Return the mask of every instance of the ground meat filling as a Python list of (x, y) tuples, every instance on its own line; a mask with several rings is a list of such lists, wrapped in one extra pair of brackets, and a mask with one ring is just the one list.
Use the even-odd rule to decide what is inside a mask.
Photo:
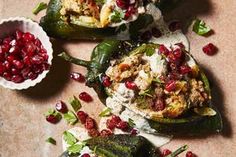
[[(204, 84), (200, 76), (199, 70), (195, 62), (189, 64), (188, 60), (189, 56), (185, 50), (181, 47), (177, 47), (173, 48), (170, 48), (168, 53), (164, 54), (157, 48), (154, 53), (150, 56), (145, 53), (138, 53), (124, 58), (114, 63), (107, 69), (106, 74), (110, 79), (112, 83), (110, 87), (108, 87), (109, 91), (115, 93), (119, 87), (122, 83), (126, 85), (126, 87), (133, 90), (135, 94), (135, 99), (132, 99), (134, 104), (140, 109), (149, 110), (158, 113), (159, 117), (164, 117), (175, 118), (180, 116), (187, 112), (187, 111), (197, 107), (202, 107), (207, 106), (210, 96), (204, 87)], [(131, 87), (135, 86), (135, 88)]]

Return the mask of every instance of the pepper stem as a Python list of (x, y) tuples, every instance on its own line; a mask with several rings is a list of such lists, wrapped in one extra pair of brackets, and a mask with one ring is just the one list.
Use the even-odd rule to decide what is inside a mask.
[(88, 68), (90, 64), (90, 62), (88, 61), (83, 60), (76, 58), (73, 57), (66, 53), (67, 52), (63, 52), (58, 55), (58, 56), (62, 58), (67, 61), (68, 61), (77, 65), (83, 66)]
[(181, 147), (176, 150), (172, 153), (165, 157), (175, 157), (183, 152), (189, 148), (187, 147), (189, 146), (185, 145)]

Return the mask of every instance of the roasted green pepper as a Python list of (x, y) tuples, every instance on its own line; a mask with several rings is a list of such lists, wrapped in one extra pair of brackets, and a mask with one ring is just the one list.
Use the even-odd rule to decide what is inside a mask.
[[(157, 153), (155, 148), (148, 140), (141, 136), (136, 136), (128, 135), (122, 134), (124, 135), (119, 134), (121, 135), (113, 135), (106, 137), (96, 137), (85, 141), (86, 145), (92, 150), (93, 150), (96, 155), (104, 157), (157, 157), (161, 156)], [(181, 147), (169, 155), (168, 157), (175, 157), (187, 149), (187, 145)], [(66, 157), (73, 156), (68, 154), (68, 152), (64, 152), (60, 157)]]
[[(108, 97), (104, 88), (101, 82), (101, 78), (104, 74), (109, 65), (110, 60), (115, 58), (129, 54), (135, 47), (141, 43), (139, 43), (124, 41), (110, 40), (106, 40), (96, 46), (92, 54), (90, 61), (86, 61), (74, 58), (65, 53), (59, 55), (66, 60), (79, 65), (87, 67), (88, 71), (87, 76), (87, 86), (94, 88), (102, 102)], [(191, 113), (184, 117), (180, 118), (161, 118), (154, 121), (152, 120), (148, 120), (151, 127), (159, 133), (177, 135), (197, 135), (205, 133), (214, 133), (222, 131), (222, 120), (220, 114), (215, 107), (211, 104), (208, 105), (216, 111), (216, 115), (212, 116), (200, 116), (197, 114)], [(210, 90), (209, 83), (207, 78), (203, 72), (201, 72), (201, 77), (206, 89), (210, 94)], [(143, 47), (142, 46), (138, 48), (141, 52)]]

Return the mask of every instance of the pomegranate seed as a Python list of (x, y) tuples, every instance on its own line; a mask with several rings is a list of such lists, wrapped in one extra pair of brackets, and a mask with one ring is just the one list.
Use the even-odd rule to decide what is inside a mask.
[(113, 83), (111, 82), (109, 77), (107, 76), (103, 76), (102, 78), (102, 82), (103, 86), (108, 87)]
[(40, 55), (35, 55), (35, 56), (31, 58), (31, 62), (34, 64), (39, 64), (43, 63), (44, 60), (43, 57), (39, 56)]
[(163, 100), (159, 98), (160, 99), (157, 99), (154, 103), (152, 107), (154, 111), (161, 111), (165, 109), (165, 104)]
[(79, 94), (79, 98), (84, 101), (87, 102), (91, 102), (93, 100), (91, 96), (87, 93), (85, 92), (83, 92)]
[(43, 57), (44, 61), (47, 61), (49, 57), (46, 53), (40, 53), (42, 54), (38, 54), (42, 57)]
[(87, 154), (84, 154), (80, 157), (90, 157), (90, 155), (86, 153)]
[(1, 45), (1, 49), (2, 53), (6, 53), (9, 52), (10, 48), (10, 45), (8, 44), (3, 44), (5, 45)]
[(16, 83), (20, 83), (24, 81), (24, 78), (22, 76), (18, 75), (13, 75), (11, 79), (12, 81)]
[(172, 53), (168, 53), (170, 54), (166, 57), (168, 57), (168, 61), (174, 63), (178, 62), (178, 58)]
[(133, 6), (129, 6), (129, 7), (126, 12), (125, 15), (124, 19), (126, 20), (130, 18), (131, 15), (135, 13), (135, 8)]
[(51, 123), (56, 124), (58, 121), (59, 123), (59, 118), (55, 115), (48, 115), (47, 117), (46, 115), (46, 120)]
[(152, 35), (153, 34), (149, 31), (145, 31), (141, 36), (141, 38), (143, 41), (147, 41), (151, 39)]
[(5, 68), (3, 64), (1, 62), (0, 65), (0, 75), (1, 75), (5, 72)]
[(100, 136), (100, 134), (98, 130), (96, 129), (89, 129), (88, 131), (88, 135), (92, 137), (96, 137)]
[(133, 90), (136, 90), (137, 88), (137, 86), (134, 82), (130, 81), (126, 81), (125, 84), (126, 88)]
[(3, 44), (5, 44), (9, 45), (12, 39), (11, 37), (7, 37), (3, 40)]
[(34, 41), (35, 39), (34, 35), (28, 32), (24, 33), (22, 37), (24, 41), (28, 42), (29, 41)]
[(21, 61), (15, 60), (13, 60), (12, 63), (17, 69), (21, 69), (25, 66), (24, 65)]
[(160, 45), (159, 48), (159, 52), (164, 55), (166, 56), (170, 53), (168, 49), (163, 45)]
[(22, 73), (23, 78), (27, 79), (28, 77), (29, 72), (30, 74), (30, 68), (25, 68), (21, 70), (21, 75)]
[(130, 1), (131, 0), (116, 0), (116, 2), (117, 6), (121, 8), (122, 9), (127, 9), (129, 5)]
[(211, 43), (207, 44), (207, 45), (202, 48), (204, 49), (202, 49), (205, 54), (210, 55), (214, 55), (217, 51), (217, 50), (216, 46)]
[(7, 61), (8, 61), (12, 63), (14, 59), (15, 61), (16, 59), (13, 55), (9, 55), (8, 57), (7, 55), (7, 59), (6, 57)]
[(192, 71), (191, 67), (190, 67), (187, 65), (183, 65), (181, 66), (180, 67), (180, 73), (184, 75), (185, 74), (187, 74), (191, 72)]
[(122, 130), (123, 131), (128, 131), (129, 127), (129, 126), (128, 122), (122, 121), (120, 122), (116, 125), (117, 128)]
[(36, 49), (36, 47), (33, 42), (27, 42), (25, 46), (25, 49), (28, 54), (34, 54), (34, 53)]
[(10, 70), (12, 65), (11, 64), (10, 62), (6, 60), (6, 62), (5, 60), (3, 64), (6, 70)]
[(120, 121), (121, 123), (121, 118), (118, 116), (114, 115), (113, 114), (111, 119), (113, 123), (115, 123), (116, 126)]
[(60, 101), (56, 103), (55, 107), (57, 111), (63, 113), (67, 113), (68, 111), (68, 109), (66, 105), (63, 101)]
[(110, 119), (109, 118), (106, 122), (106, 127), (111, 130), (114, 130), (116, 126), (115, 122), (114, 124), (113, 121)]
[(174, 91), (176, 87), (176, 82), (173, 80), (171, 80), (167, 82), (165, 86), (165, 90), (169, 92)]
[(41, 53), (47, 53), (46, 49), (42, 48), (43, 49), (40, 49), (39, 53), (43, 54)]
[(85, 82), (85, 77), (80, 73), (73, 72), (70, 74), (70, 78), (72, 78), (73, 80), (83, 83), (81, 82)]
[(112, 131), (107, 129), (103, 129), (100, 134), (102, 137), (106, 137), (114, 134), (113, 133)]
[(177, 43), (174, 45), (176, 45), (181, 49), (185, 49), (185, 47), (182, 42), (181, 43)]
[(186, 153), (186, 157), (195, 157), (195, 155), (190, 151), (189, 151)]
[(19, 31), (21, 30), (16, 30), (16, 31), (15, 35), (17, 40), (21, 39), (23, 35), (23, 32)]
[(131, 130), (131, 135), (137, 135), (138, 134), (138, 130), (134, 129)]
[(183, 54), (181, 49), (175, 49), (173, 52), (174, 56), (178, 59), (180, 59), (181, 58)]
[(78, 110), (77, 115), (81, 123), (84, 124), (86, 123), (86, 120), (88, 116), (88, 114), (83, 111), (79, 111)]
[(28, 78), (32, 80), (35, 80), (36, 79), (38, 75), (33, 72), (29, 72), (28, 74)]
[(173, 32), (177, 30), (180, 30), (182, 26), (181, 25), (180, 21), (174, 21), (170, 23), (169, 25), (169, 29), (172, 33)]
[(90, 117), (87, 117), (85, 123), (85, 128), (89, 130), (91, 129), (95, 129), (96, 127), (96, 125), (95, 120)]
[(162, 152), (162, 156), (164, 156), (164, 157), (171, 154), (172, 152), (168, 149), (164, 149)]
[(9, 81), (11, 80), (12, 76), (9, 72), (4, 72), (3, 75), (4, 78)]
[(177, 71), (173, 71), (169, 73), (168, 78), (172, 80), (178, 80), (182, 79), (182, 75), (180, 75)]
[(41, 42), (38, 38), (36, 38), (34, 43), (37, 47), (41, 47), (42, 43)]
[(14, 46), (13, 46), (9, 49), (9, 53), (12, 54), (17, 54), (20, 50), (18, 46), (16, 45)]
[(29, 56), (25, 56), (23, 59), (24, 64), (27, 64), (25, 65), (30, 66), (31, 65), (31, 61)]
[(161, 31), (157, 28), (152, 28), (152, 35), (157, 38), (161, 37), (162, 35)]
[(14, 68), (12, 68), (11, 71), (12, 74), (15, 75), (20, 73), (20, 71), (18, 69)]

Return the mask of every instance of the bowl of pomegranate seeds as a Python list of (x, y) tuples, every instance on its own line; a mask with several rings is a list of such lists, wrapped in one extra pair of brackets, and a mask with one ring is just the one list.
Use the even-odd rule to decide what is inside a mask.
[(6, 88), (19, 90), (24, 89), (34, 86), (38, 83), (42, 81), (42, 79), (46, 77), (46, 75), (49, 71), (50, 66), (52, 62), (53, 54), (52, 45), (47, 35), (39, 25), (31, 20), (21, 17), (14, 17), (16, 18), (11, 18), (0, 21), (0, 85)]

